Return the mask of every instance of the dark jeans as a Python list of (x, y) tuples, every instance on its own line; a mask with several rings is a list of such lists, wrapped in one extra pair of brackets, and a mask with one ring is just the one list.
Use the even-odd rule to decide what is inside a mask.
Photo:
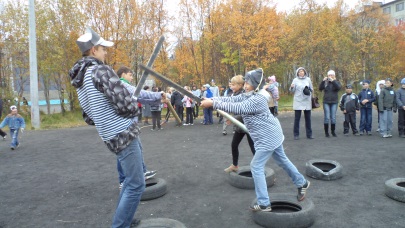
[(356, 126), (356, 113), (346, 113), (344, 114), (345, 118), (343, 125), (344, 129), (344, 134), (346, 134), (348, 133), (350, 128), (349, 127), (349, 123), (352, 129), (354, 135), (355, 134), (358, 132)]
[(365, 131), (370, 132), (372, 128), (372, 108), (360, 108), (360, 123), (359, 130), (360, 132), (364, 132)]
[(175, 108), (175, 110), (178, 116), (182, 122), (184, 121), (183, 110), (184, 112), (184, 107), (181, 105), (176, 105)]
[(193, 115), (195, 118), (198, 117), (199, 113), (199, 105), (197, 104), (196, 103), (193, 109)]
[(304, 111), (305, 123), (306, 131), (306, 135), (307, 137), (311, 137), (312, 136), (311, 119), (311, 110), (295, 110), (294, 130), (294, 136), (299, 136), (300, 120), (302, 111)]
[(238, 163), (239, 153), (238, 147), (244, 136), (247, 135), (247, 139), (249, 144), (249, 146), (253, 155), (255, 154), (255, 150), (253, 141), (249, 135), (245, 133), (235, 132), (233, 136), (232, 143), (231, 142), (232, 154), (233, 165), (238, 167)]
[(153, 130), (154, 129), (156, 129), (156, 124), (159, 130), (161, 127), (161, 111), (151, 111), (152, 117)]
[(213, 109), (211, 108), (205, 108), (203, 109), (204, 117), (203, 124), (213, 124)]
[(193, 115), (193, 107), (186, 107), (186, 124), (193, 124), (193, 118), (194, 120)]
[(399, 135), (405, 135), (405, 109), (404, 111), (402, 107), (399, 107), (398, 112), (398, 129)]

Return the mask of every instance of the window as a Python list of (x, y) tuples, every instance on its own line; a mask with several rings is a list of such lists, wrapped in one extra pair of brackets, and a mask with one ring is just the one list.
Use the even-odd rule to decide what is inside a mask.
[(383, 9), (383, 13), (386, 14), (390, 14), (391, 12), (391, 8), (389, 7), (387, 7)]
[(403, 22), (404, 24), (404, 19), (402, 18), (397, 18), (399, 19), (395, 19), (395, 25), (398, 26), (402, 24)]
[(404, 2), (401, 3), (397, 4), (396, 5), (396, 10), (397, 12), (400, 11), (404, 10)]

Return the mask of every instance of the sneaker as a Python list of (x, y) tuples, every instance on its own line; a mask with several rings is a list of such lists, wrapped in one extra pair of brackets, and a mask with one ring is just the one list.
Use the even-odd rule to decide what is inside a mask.
[(400, 137), (405, 138), (405, 135), (401, 135)]
[(11, 151), (12, 150), (16, 149), (14, 147), (10, 147)]
[(182, 124), (185, 126), (190, 125), (187, 123)]
[(257, 212), (257, 211), (270, 212), (272, 210), (270, 204), (269, 206), (265, 206), (256, 204), (252, 205), (248, 208), (252, 211)]
[(123, 186), (123, 182), (119, 184), (119, 189), (121, 190)]
[(131, 222), (130, 228), (131, 227), (132, 228), (133, 227), (137, 227), (141, 222), (141, 220), (140, 219), (136, 219), (134, 218)]
[(230, 166), (227, 168), (223, 170), (227, 173), (233, 172), (237, 172), (238, 170), (238, 166), (230, 165), (232, 166)]
[(367, 135), (370, 136), (373, 134), (371, 132), (367, 132)]
[[(20, 145), (20, 143), (16, 145), (16, 147), (17, 149)], [(392, 137), (392, 136), (391, 135), (391, 137)]]
[(5, 140), (7, 137), (8, 136), (3, 136), (3, 140)]
[(225, 130), (221, 133), (223, 133), (223, 135), (227, 135), (227, 131)]
[(158, 131), (163, 130), (163, 128), (158, 128)]
[(297, 197), (298, 201), (300, 201), (304, 200), (304, 199), (306, 195), (306, 190), (309, 188), (310, 184), (310, 183), (307, 179), (306, 182), (302, 187), (298, 188), (298, 193)]
[[(348, 136), (349, 134), (348, 133), (344, 133), (344, 136)], [(359, 133), (355, 133), (354, 135), (358, 134)]]
[(155, 131), (156, 130), (152, 128), (151, 131)]
[(376, 131), (377, 132), (379, 132), (380, 131), (379, 127)]
[(391, 139), (392, 135), (392, 134), (388, 134), (388, 135)]
[(387, 134), (385, 134), (381, 137), (384, 138), (388, 138), (391, 137)]
[(148, 171), (144, 173), (145, 180), (147, 180), (155, 176), (157, 172), (158, 171)]
[(192, 126), (195, 124), (192, 124), (194, 123), (190, 124)]
[(361, 135), (357, 132), (358, 133), (354, 133), (355, 136), (359, 136)]
[(360, 132), (359, 135), (361, 136), (365, 133), (362, 132)]

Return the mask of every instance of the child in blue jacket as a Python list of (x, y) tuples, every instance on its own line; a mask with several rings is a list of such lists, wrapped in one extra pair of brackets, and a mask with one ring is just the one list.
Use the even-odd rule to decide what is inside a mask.
[(25, 126), (25, 122), (22, 116), (18, 114), (18, 112), (17, 107), (13, 105), (13, 106), (10, 107), (11, 113), (7, 115), (0, 125), (0, 129), (6, 126), (8, 126), (10, 130), (10, 135), (12, 136), (12, 140), (10, 146), (11, 150), (13, 150), (19, 146), (20, 144), (18, 141), (18, 132), (20, 129), (21, 133), (23, 133)]

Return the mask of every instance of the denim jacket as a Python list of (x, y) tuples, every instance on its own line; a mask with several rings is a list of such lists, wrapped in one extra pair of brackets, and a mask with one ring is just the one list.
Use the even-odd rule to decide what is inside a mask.
[(2, 128), (8, 125), (9, 127), (9, 129), (14, 129), (25, 128), (25, 122), (22, 116), (18, 114), (14, 115), (11, 114), (7, 115), (5, 119), (4, 119), (0, 125), (0, 128)]

